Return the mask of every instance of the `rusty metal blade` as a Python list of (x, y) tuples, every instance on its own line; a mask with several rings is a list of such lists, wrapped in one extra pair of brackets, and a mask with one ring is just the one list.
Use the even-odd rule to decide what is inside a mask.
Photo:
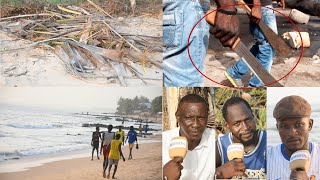
[(240, 41), (239, 42), (235, 48), (232, 49), (239, 55), (239, 56), (243, 58), (244, 61), (255, 75), (262, 81), (265, 85), (273, 87), (283, 87), (283, 85), (278, 82), (277, 81), (268, 71), (263, 68), (263, 67), (258, 61), (252, 54), (244, 44)]
[(272, 29), (261, 21), (260, 21), (258, 25), (266, 38), (272, 47), (275, 49), (276, 53), (282, 57), (287, 57), (291, 54), (291, 50), (292, 50), (284, 41), (281, 37), (276, 34)]

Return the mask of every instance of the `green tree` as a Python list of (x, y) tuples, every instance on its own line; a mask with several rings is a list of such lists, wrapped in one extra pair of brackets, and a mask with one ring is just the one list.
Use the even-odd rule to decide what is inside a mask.
[(162, 96), (157, 96), (159, 97), (154, 98), (151, 103), (152, 111), (153, 114), (157, 113), (162, 111)]

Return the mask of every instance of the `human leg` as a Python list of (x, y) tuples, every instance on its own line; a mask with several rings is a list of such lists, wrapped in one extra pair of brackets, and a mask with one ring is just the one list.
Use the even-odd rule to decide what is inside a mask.
[[(265, 69), (270, 72), (273, 60), (274, 55), (275, 57), (275, 52), (273, 48), (272, 48), (270, 44), (264, 36), (258, 25), (251, 23), (250, 24), (250, 29), (251, 33), (254, 37), (255, 43), (250, 50), (251, 52)], [(246, 64), (243, 59), (240, 59), (237, 63), (226, 71), (232, 78), (237, 79), (241, 79), (243, 75), (247, 74), (249, 70), (249, 68)], [(277, 27), (275, 13), (270, 9), (262, 7), (262, 21), (268, 26), (275, 32), (277, 33)], [(249, 81), (249, 86), (254, 87), (262, 86), (264, 85), (259, 79), (256, 75), (251, 76), (251, 77)], [(266, 6), (268, 7), (272, 7), (271, 4), (270, 6)]]
[[(275, 51), (267, 40), (262, 33), (260, 29), (261, 28), (250, 28), (256, 39), (256, 43), (255, 44), (251, 49), (252, 52), (258, 60), (261, 65), (269, 72), (271, 71), (271, 67), (273, 62), (273, 59), (275, 55)], [(270, 9), (262, 7), (262, 21), (268, 26), (276, 33), (278, 33), (277, 28), (275, 12)], [(263, 86), (264, 84), (260, 81), (256, 75), (252, 75), (249, 81), (249, 85), (253, 87)], [(272, 4), (266, 7), (268, 7), (272, 8)]]
[(117, 170), (117, 166), (119, 165), (115, 164), (114, 173), (113, 171), (112, 179), (116, 178), (115, 177), (116, 172)]
[(93, 156), (95, 148), (93, 146), (92, 151), (92, 156), (91, 160), (93, 160)]
[(109, 165), (109, 166), (107, 178), (109, 179), (110, 177), (110, 173), (112, 166), (112, 164)]

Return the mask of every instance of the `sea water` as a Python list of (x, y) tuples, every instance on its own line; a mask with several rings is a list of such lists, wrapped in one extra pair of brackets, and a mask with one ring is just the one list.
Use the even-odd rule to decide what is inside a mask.
[[(41, 111), (11, 107), (7, 107), (1, 106), (0, 111), (0, 162), (12, 161), (16, 161), (24, 157), (43, 155), (48, 155), (71, 152), (74, 151), (87, 149), (91, 149), (91, 144), (92, 132), (95, 131), (95, 127), (83, 127), (83, 124), (102, 124), (107, 125), (111, 124), (114, 126), (122, 125), (126, 127), (133, 126), (138, 129), (140, 123), (134, 120), (127, 118), (123, 125), (121, 121), (117, 121), (116, 118), (120, 118), (113, 114), (107, 114), (111, 118), (106, 118), (106, 114), (99, 112), (94, 113), (90, 112), (87, 116), (87, 112), (69, 112)], [(153, 134), (161, 134), (162, 124), (148, 123), (148, 127), (155, 130), (149, 132)], [(138, 142), (143, 143), (154, 142), (146, 138), (138, 138)], [(100, 131), (107, 131), (107, 128), (100, 128)], [(113, 132), (117, 131), (119, 129), (114, 127)], [(126, 134), (129, 130), (124, 130)], [(91, 152), (87, 151), (89, 155)]]

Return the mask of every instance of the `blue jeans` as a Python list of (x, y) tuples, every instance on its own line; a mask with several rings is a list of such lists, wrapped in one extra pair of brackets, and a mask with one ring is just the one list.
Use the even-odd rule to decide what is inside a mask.
[(188, 55), (188, 46), (190, 50), (190, 54), (195, 65), (201, 72), (204, 72), (204, 61), (208, 45), (209, 33), (209, 26), (205, 19), (200, 22), (193, 31), (192, 35), (190, 38), (190, 44), (188, 45), (188, 37), (193, 27), (205, 14), (210, 7), (209, 0), (163, 0), (163, 49), (164, 47), (163, 59), (164, 87), (175, 86), (203, 86), (204, 82), (204, 78), (196, 69), (191, 62)]
[[(253, 24), (255, 23), (250, 23), (250, 31), (254, 38), (255, 42), (255, 43), (250, 50), (251, 52), (265, 69), (270, 72), (273, 61), (274, 55), (275, 57), (275, 52), (274, 50), (266, 39), (258, 26), (259, 25)], [(234, 78), (240, 79), (239, 78), (248, 73), (249, 69), (242, 59), (240, 59), (234, 66), (228, 69), (227, 68), (227, 73)], [(275, 32), (278, 33), (277, 30), (276, 17), (274, 12), (270, 9), (262, 7), (262, 21), (268, 26)], [(265, 85), (255, 76), (257, 75), (252, 75), (249, 81), (249, 86), (256, 87)], [(272, 8), (272, 4), (265, 7), (269, 7)]]

